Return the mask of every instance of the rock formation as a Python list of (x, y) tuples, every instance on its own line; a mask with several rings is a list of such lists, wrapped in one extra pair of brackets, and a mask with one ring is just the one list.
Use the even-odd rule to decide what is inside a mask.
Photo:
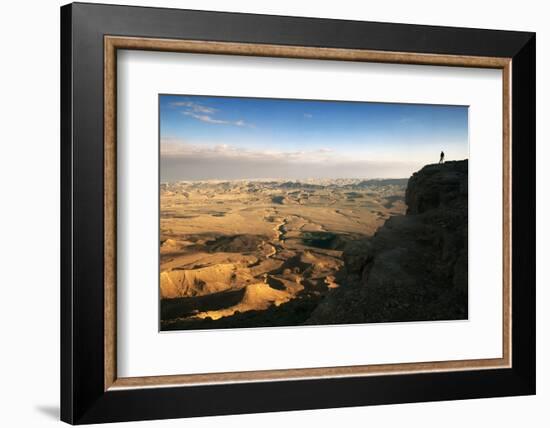
[(305, 324), (325, 324), (463, 319), (468, 318), (468, 160), (426, 166), (409, 179), (406, 195), (407, 214), (389, 218), (373, 237), (358, 242), (344, 252), (346, 286), (333, 290), (322, 300)]

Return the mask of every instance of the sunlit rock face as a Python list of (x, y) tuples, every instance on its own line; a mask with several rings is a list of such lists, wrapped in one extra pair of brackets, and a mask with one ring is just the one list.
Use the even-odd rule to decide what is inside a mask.
[(353, 243), (344, 253), (347, 287), (342, 287), (327, 295), (305, 323), (314, 324), (384, 322), (464, 319), (468, 317), (468, 160), (426, 166), (410, 178), (406, 192), (407, 214), (389, 218), (373, 237)]

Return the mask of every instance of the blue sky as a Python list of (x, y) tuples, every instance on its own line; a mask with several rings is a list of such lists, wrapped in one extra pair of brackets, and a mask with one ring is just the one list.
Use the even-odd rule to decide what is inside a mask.
[(468, 108), (463, 106), (446, 106), (378, 103), (220, 97), (160, 95), (161, 180), (187, 179), (322, 178), (354, 177), (361, 178), (390, 177), (407, 177), (424, 164), (437, 162), (441, 150), (445, 151), (447, 159), (463, 159), (468, 157)]

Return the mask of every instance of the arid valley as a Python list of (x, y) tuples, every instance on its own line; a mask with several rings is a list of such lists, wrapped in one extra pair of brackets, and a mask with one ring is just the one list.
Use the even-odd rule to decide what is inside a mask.
[(267, 98), (228, 97), (165, 94), (159, 97), (160, 200), (159, 243), (159, 326), (161, 331), (207, 329), (349, 324), (467, 319), (468, 311), (468, 108), (461, 106)]
[(407, 179), (362, 180), (358, 179), (320, 179), (294, 181), (274, 180), (182, 181), (160, 184), (160, 272), (161, 330), (168, 330), (296, 325), (305, 323), (320, 301), (328, 294), (348, 285), (344, 267), (344, 253), (373, 235), (390, 216), (402, 215), (406, 212), (405, 197)]

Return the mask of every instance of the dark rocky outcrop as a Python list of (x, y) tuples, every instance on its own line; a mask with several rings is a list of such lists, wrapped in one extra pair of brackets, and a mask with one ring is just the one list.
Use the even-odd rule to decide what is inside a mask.
[(212, 241), (208, 242), (208, 252), (218, 252), (241, 253), (248, 253), (257, 249), (261, 244), (267, 240), (267, 237), (259, 235), (243, 234), (230, 236), (220, 236)]
[(407, 215), (390, 217), (373, 238), (357, 242), (344, 253), (346, 276), (345, 284), (328, 294), (309, 317), (306, 324), (321, 324), (465, 319), (468, 315), (468, 160), (426, 166), (412, 176), (409, 180), (406, 193)]

